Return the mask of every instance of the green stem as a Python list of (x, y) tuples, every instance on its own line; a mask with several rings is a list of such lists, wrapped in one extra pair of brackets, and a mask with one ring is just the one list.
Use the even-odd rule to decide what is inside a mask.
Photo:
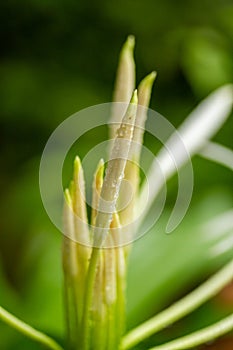
[(197, 331), (191, 334), (177, 339), (169, 342), (165, 344), (151, 348), (150, 350), (176, 350), (189, 349), (202, 344), (206, 343), (215, 339), (233, 330), (233, 315), (231, 315), (226, 318), (214, 324), (199, 331)]
[(65, 313), (65, 318), (67, 330), (67, 345), (68, 349), (73, 349), (78, 346), (78, 338), (77, 333), (79, 332), (79, 328), (77, 316), (77, 301), (75, 289), (75, 280), (71, 281), (70, 282), (66, 275), (65, 277), (64, 290)]
[(167, 309), (137, 327), (128, 333), (123, 339), (121, 348), (125, 350), (130, 348), (172, 323), (178, 320), (191, 312), (197, 308), (209, 299), (217, 294), (224, 287), (229, 283), (230, 283), (233, 277), (233, 260), (225, 266), (218, 272), (204, 283), (192, 292), (177, 302)]
[(92, 349), (99, 350), (107, 349), (106, 348), (107, 337), (106, 330), (107, 326), (106, 313), (106, 309), (105, 311), (104, 309), (103, 314), (99, 315), (101, 314), (94, 315), (94, 325), (92, 329)]
[(106, 313), (107, 311), (105, 301), (105, 288), (104, 283), (105, 279), (104, 270), (104, 257), (103, 250), (101, 249), (97, 268), (93, 293), (95, 296), (92, 301), (91, 333), (91, 349), (102, 350), (106, 348), (107, 333), (106, 330), (107, 324)]
[(38, 331), (22, 321), (1, 307), (0, 308), (0, 319), (10, 326), (26, 336), (42, 344), (48, 348), (54, 350), (63, 350), (63, 348), (51, 338), (46, 335), (43, 333)]
[(108, 332), (107, 339), (107, 349), (116, 350), (118, 345), (116, 336), (117, 334), (117, 328), (115, 327), (119, 326), (116, 324), (116, 303), (107, 306), (107, 334)]
[(100, 249), (95, 247), (93, 247), (87, 276), (85, 293), (84, 302), (84, 306), (82, 324), (82, 350), (88, 350), (90, 341), (90, 329), (89, 324), (90, 320), (89, 320), (91, 304), (92, 304), (92, 297), (95, 279), (96, 271), (98, 260), (100, 253)]
[[(122, 247), (118, 247), (117, 249), (116, 247), (117, 259), (118, 272), (117, 275), (117, 307), (116, 311), (117, 323), (117, 330), (116, 328), (118, 342), (120, 343), (122, 335), (124, 334), (125, 330), (125, 315), (126, 311), (125, 306), (125, 293), (126, 275), (126, 271), (122, 272), (122, 264), (125, 271), (126, 262), (126, 260), (124, 256), (124, 252)], [(124, 258), (124, 262), (120, 261)], [(122, 258), (120, 255), (121, 253), (123, 256)]]

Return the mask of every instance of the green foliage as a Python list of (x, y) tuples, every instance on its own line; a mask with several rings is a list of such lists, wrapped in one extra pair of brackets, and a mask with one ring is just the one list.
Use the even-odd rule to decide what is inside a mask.
[[(1, 258), (0, 289), (0, 303), (33, 325), (58, 338), (62, 337), (63, 328), (60, 253), (61, 238), (47, 218), (40, 200), (38, 184), (38, 171), (39, 159), (48, 136), (57, 125), (70, 114), (84, 107), (110, 100), (119, 47), (125, 38), (126, 33), (136, 34), (138, 45), (144, 50), (136, 50), (139, 78), (153, 69), (158, 70), (158, 78), (153, 92), (151, 107), (164, 114), (176, 127), (198, 101), (210, 91), (224, 83), (232, 81), (233, 26), (232, 21), (233, 7), (230, 1), (182, 1), (178, 3), (167, 0), (136, 2), (92, 2), (91, 6), (86, 2), (69, 0), (65, 2), (24, 0), (20, 2), (13, 1), (1, 2), (0, 8), (2, 31), (2, 52), (0, 69), (1, 79), (0, 83), (1, 109), (0, 123), (1, 129), (1, 189), (0, 208), (2, 216), (0, 226), (0, 254)], [(194, 200), (188, 216), (180, 228), (170, 238), (162, 234), (169, 206), (174, 200), (176, 192), (175, 179), (170, 182), (167, 210), (157, 226), (146, 236), (136, 243), (131, 257), (128, 287), (128, 326), (136, 325), (191, 288), (227, 260), (232, 251), (215, 259), (207, 259), (208, 244), (203, 246), (198, 224), (207, 217), (211, 217), (232, 206), (232, 178), (229, 171), (195, 158), (196, 184)], [(32, 343), (0, 323), (1, 347), (7, 350), (32, 348)], [(183, 331), (193, 330), (204, 323), (205, 311), (211, 309), (214, 316), (219, 315), (219, 310), (214, 304), (209, 304), (181, 325)], [(216, 138), (232, 148), (232, 122), (231, 118)], [(178, 331), (172, 329), (169, 334), (177, 336)], [(89, 148), (87, 140), (82, 151)], [(164, 333), (158, 340), (164, 340)], [(169, 260), (163, 261), (168, 254)], [(40, 347), (33, 344), (35, 350)]]

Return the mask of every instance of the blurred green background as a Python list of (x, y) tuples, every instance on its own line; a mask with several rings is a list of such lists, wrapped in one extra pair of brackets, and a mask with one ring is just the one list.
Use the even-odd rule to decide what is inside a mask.
[[(1, 36), (0, 87), (0, 160), (1, 164), (0, 231), (0, 305), (63, 342), (62, 279), (60, 256), (61, 236), (54, 227), (44, 211), (39, 192), (38, 172), (41, 153), (50, 134), (65, 118), (84, 107), (110, 101), (120, 48), (129, 33), (136, 36), (135, 56), (137, 65), (137, 82), (152, 70), (156, 70), (158, 75), (152, 95), (151, 107), (168, 118), (175, 126), (179, 125), (200, 100), (217, 87), (233, 81), (233, 2), (229, 0), (183, 0), (105, 1), (85, 1), (23, 0), (19, 2), (10, 0), (0, 3)], [(209, 251), (221, 240), (231, 235), (228, 231), (224, 237), (205, 239), (200, 227), (205, 220), (232, 208), (232, 172), (195, 156), (193, 163), (195, 174), (195, 187), (193, 200), (189, 212), (181, 226), (170, 237), (163, 234), (168, 214), (174, 202), (177, 182), (175, 178), (168, 183), (169, 193), (165, 213), (156, 227), (146, 236), (135, 243), (130, 262), (128, 297), (128, 327), (135, 325), (164, 307), (205, 279), (233, 255), (232, 250), (217, 257), (211, 257)], [(143, 349), (208, 324), (233, 310), (233, 303), (222, 294), (182, 321), (137, 347)], [(41, 347), (0, 323), (0, 348), (4, 350), (21, 349), (40, 349)], [(231, 117), (214, 139), (232, 148), (233, 117)], [(79, 147), (81, 157), (91, 147), (88, 136)], [(229, 349), (223, 343), (220, 349)]]

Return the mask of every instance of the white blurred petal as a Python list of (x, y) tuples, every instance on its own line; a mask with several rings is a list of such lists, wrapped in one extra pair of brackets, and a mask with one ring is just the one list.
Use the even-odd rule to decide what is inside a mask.
[(208, 242), (211, 238), (215, 238), (223, 236), (226, 233), (233, 230), (233, 209), (230, 210), (225, 212), (210, 220), (203, 226), (203, 230), (205, 233), (205, 237)]
[[(165, 184), (160, 175), (160, 179), (157, 175), (162, 173), (166, 181), (181, 167), (190, 160), (190, 156), (200, 151), (200, 150), (210, 138), (214, 136), (224, 123), (230, 114), (233, 102), (233, 85), (227, 85), (218, 89), (212, 93), (195, 108), (178, 129), (176, 133), (175, 131), (158, 154), (156, 159), (152, 164), (147, 177), (147, 182), (143, 183), (138, 203), (138, 213), (143, 212), (140, 217), (144, 218), (158, 193)], [(148, 187), (150, 191), (148, 198)]]
[(199, 155), (209, 160), (213, 161), (222, 165), (232, 170), (233, 172), (233, 151), (230, 149), (222, 145), (212, 142), (207, 142), (203, 149), (199, 152)]
[[(215, 257), (225, 253), (230, 250), (233, 249), (233, 239), (232, 234), (231, 236), (220, 242), (212, 248), (211, 248), (209, 253), (211, 257)], [(233, 231), (232, 232), (233, 234)]]

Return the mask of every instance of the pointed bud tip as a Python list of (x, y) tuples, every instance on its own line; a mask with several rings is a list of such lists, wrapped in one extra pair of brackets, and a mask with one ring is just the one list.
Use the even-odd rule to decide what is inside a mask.
[(104, 163), (105, 163), (103, 158), (102, 157), (99, 161), (98, 166), (100, 167), (104, 165)]
[(152, 71), (148, 76), (148, 78), (149, 78), (154, 81), (157, 75), (157, 72), (156, 71)]
[(74, 162), (75, 165), (79, 165), (80, 166), (81, 165), (81, 161), (79, 157), (80, 156), (76, 156)]
[(96, 172), (96, 176), (101, 176), (102, 178), (104, 170), (104, 166), (105, 162), (104, 161), (102, 157), (98, 163)]
[(94, 179), (95, 178), (94, 182), (95, 184), (95, 188), (99, 188), (99, 187), (101, 188), (103, 183), (104, 171), (104, 160), (102, 159), (100, 159), (99, 163), (98, 163), (95, 175)]
[(132, 96), (130, 103), (133, 104), (137, 104), (138, 102), (138, 96), (137, 89), (135, 89)]
[(143, 85), (145, 86), (149, 86), (150, 88), (153, 84), (157, 75), (157, 72), (155, 71), (153, 71), (145, 77), (141, 82), (139, 86), (140, 87), (142, 87)]
[(135, 45), (135, 37), (133, 35), (129, 35), (126, 40), (123, 46), (122, 51), (123, 52), (133, 52)]
[(133, 35), (129, 35), (127, 38), (126, 42), (127, 46), (133, 50), (135, 46), (135, 37)]
[(105, 163), (103, 159), (104, 158), (101, 158), (98, 163), (96, 169), (96, 173), (101, 169), (103, 168)]
[(70, 193), (68, 187), (66, 190), (65, 188), (64, 194), (65, 200), (68, 205), (72, 205), (72, 201)]
[(74, 177), (76, 177), (79, 173), (79, 172), (82, 167), (80, 158), (77, 156), (76, 155), (74, 162)]

